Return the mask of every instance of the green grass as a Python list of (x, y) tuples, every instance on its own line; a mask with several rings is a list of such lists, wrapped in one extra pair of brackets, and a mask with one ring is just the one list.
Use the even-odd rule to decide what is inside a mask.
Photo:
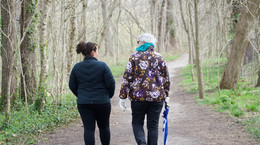
[(169, 53), (163, 55), (165, 59), (167, 62), (170, 61), (177, 59), (179, 56), (180, 58), (180, 54), (178, 53), (174, 55), (170, 54), (172, 53), (167, 54)]
[(256, 138), (260, 138), (259, 134), (260, 130), (260, 117), (258, 116), (254, 117), (255, 118), (248, 120), (250, 119), (245, 119), (243, 122), (244, 125), (248, 125), (249, 127), (248, 126), (248, 131), (252, 133), (254, 135), (258, 137)]
[(40, 113), (39, 113), (35, 110), (33, 105), (29, 106), (29, 114), (26, 114), (26, 112), (25, 107), (21, 107), (19, 111), (15, 111), (15, 110), (11, 112), (10, 121), (7, 127), (4, 123), (5, 117), (3, 113), (0, 114), (1, 121), (0, 124), (0, 144), (23, 144), (21, 143), (34, 144), (38, 142), (35, 139), (40, 133), (50, 129), (54, 127), (60, 126), (68, 123), (78, 118), (79, 118), (79, 116), (76, 105), (76, 100), (75, 96), (71, 95), (64, 95), (62, 100), (62, 104), (61, 106), (57, 106), (57, 111), (55, 115), (54, 110), (54, 106), (51, 104), (47, 103), (45, 109)]
[[(249, 131), (253, 134), (258, 138), (260, 138), (260, 122), (259, 117), (260, 117), (259, 113), (260, 109), (260, 88), (253, 87), (252, 82), (247, 81), (247, 79), (241, 77), (238, 82), (237, 89), (227, 90), (218, 90), (218, 86), (225, 68), (225, 64), (226, 60), (222, 60), (218, 61), (213, 59), (209, 60), (205, 60), (203, 64), (203, 72), (205, 96), (202, 100), (198, 99), (198, 104), (210, 105), (215, 108), (216, 111), (227, 113), (231, 117), (240, 121), (247, 125)], [(179, 85), (183, 86), (185, 90), (191, 93), (198, 93), (197, 79), (193, 83), (190, 71), (190, 66), (186, 66), (188, 67), (183, 68), (181, 74), (183, 81)], [(194, 67), (195, 76), (196, 78), (196, 67)]]
[(124, 73), (127, 62), (128, 61), (123, 61), (125, 62), (121, 62), (120, 64), (113, 65), (109, 65), (111, 71), (113, 75), (116, 79), (121, 76), (123, 76), (123, 72)]

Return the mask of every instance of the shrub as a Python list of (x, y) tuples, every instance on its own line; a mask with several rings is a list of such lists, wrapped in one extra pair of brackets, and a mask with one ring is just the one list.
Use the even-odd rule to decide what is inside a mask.
[(259, 108), (259, 105), (256, 103), (248, 103), (250, 104), (246, 104), (246, 106), (245, 106), (248, 112), (249, 111), (258, 112)]
[(237, 117), (239, 117), (245, 114), (244, 113), (242, 110), (243, 109), (241, 109), (236, 105), (234, 105), (231, 109), (231, 114)]

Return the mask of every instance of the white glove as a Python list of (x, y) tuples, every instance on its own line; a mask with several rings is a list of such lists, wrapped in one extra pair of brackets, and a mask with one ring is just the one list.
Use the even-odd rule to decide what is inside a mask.
[(166, 97), (165, 100), (166, 103), (169, 103), (170, 102), (170, 98), (168, 97)]
[(126, 99), (120, 99), (119, 104), (121, 109), (124, 111), (126, 110)]

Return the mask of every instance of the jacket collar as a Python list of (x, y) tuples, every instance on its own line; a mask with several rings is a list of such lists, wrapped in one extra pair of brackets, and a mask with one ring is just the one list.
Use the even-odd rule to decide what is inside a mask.
[(154, 51), (154, 47), (152, 46), (151, 46), (146, 50)]
[(89, 60), (97, 60), (95, 57), (91, 56), (86, 56), (84, 59), (84, 61)]
[(148, 52), (153, 51), (154, 51), (154, 48), (155, 47), (151, 46), (149, 47), (144, 51), (150, 51)]

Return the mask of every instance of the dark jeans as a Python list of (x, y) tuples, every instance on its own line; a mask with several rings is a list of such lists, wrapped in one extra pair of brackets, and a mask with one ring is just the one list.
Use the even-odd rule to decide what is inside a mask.
[(111, 104), (109, 103), (107, 104), (78, 104), (78, 109), (81, 116), (84, 127), (84, 137), (85, 145), (95, 145), (95, 135), (94, 137), (96, 123), (96, 121), (99, 129), (100, 137), (100, 138), (102, 145), (109, 145), (110, 143), (110, 131), (109, 122), (111, 110)]
[[(136, 141), (138, 145), (147, 145), (145, 144), (152, 145), (157, 145), (158, 139), (158, 129), (159, 117), (163, 106), (163, 102), (145, 102), (135, 101), (131, 101), (132, 117), (132, 125), (135, 138)], [(147, 124), (148, 136), (147, 138), (148, 140), (146, 144), (144, 129), (143, 130), (145, 115), (147, 115)]]

